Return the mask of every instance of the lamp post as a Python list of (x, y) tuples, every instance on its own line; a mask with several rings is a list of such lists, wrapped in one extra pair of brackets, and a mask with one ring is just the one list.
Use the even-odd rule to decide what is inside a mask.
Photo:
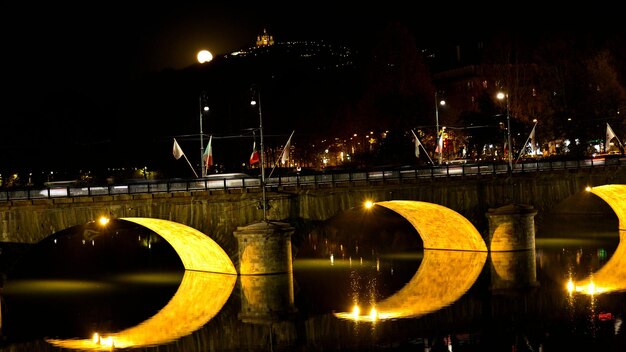
[[(435, 91), (435, 108), (436, 128), (436, 143), (439, 143), (439, 137), (440, 139), (439, 132), (440, 134), (439, 125), (439, 105), (443, 106), (447, 103), (443, 100), (439, 101), (437, 97), (437, 91)], [(442, 160), (443, 150), (439, 150), (438, 160), (438, 164), (442, 164)]]
[(203, 156), (204, 152), (203, 137), (203, 113), (209, 111), (209, 106), (203, 103), (203, 97), (204, 93), (201, 93), (199, 100), (199, 124), (200, 146), (200, 160), (201, 176), (204, 177), (206, 176), (206, 169), (204, 166), (204, 160)]
[[(257, 92), (258, 100), (258, 108), (257, 106), (259, 117), (260, 144), (260, 152), (261, 174), (262, 201), (263, 215), (263, 220), (267, 223), (266, 207), (267, 209), (266, 198), (265, 182), (264, 167), (264, 150), (263, 127), (262, 119), (261, 98), (260, 92), (261, 91)], [(257, 100), (254, 94), (250, 103), (253, 106), (257, 105)]]
[(507, 135), (508, 151), (507, 156), (509, 168), (509, 172), (512, 172), (512, 159), (511, 157), (513, 149), (511, 142), (511, 128), (510, 123), (509, 100), (509, 95), (502, 92), (498, 92), (500, 93), (497, 93), (497, 99), (501, 100), (506, 99), (506, 109), (507, 131)]

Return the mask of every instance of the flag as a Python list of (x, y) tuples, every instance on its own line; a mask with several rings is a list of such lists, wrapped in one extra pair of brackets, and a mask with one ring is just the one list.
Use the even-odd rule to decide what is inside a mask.
[[(411, 131), (415, 138), (415, 154), (418, 159), (420, 157), (420, 153), (419, 149), (420, 147), (424, 148), (424, 147), (419, 140), (419, 139), (413, 130), (411, 130)], [(434, 164), (428, 153), (424, 154), (426, 155), (431, 163), (432, 164)]]
[(177, 142), (175, 138), (174, 137), (173, 152), (173, 156), (174, 156), (176, 160), (180, 159), (184, 154), (181, 148)]
[(213, 161), (212, 148), (211, 143), (212, 145), (212, 136), (210, 136), (210, 138), (206, 148), (203, 154), (203, 158), (205, 166), (205, 170), (206, 169), (213, 165)]
[(617, 137), (616, 136), (609, 124), (607, 123), (606, 135), (605, 146), (605, 152), (609, 150), (610, 146), (610, 142), (613, 138)]
[(416, 135), (415, 138), (415, 155), (418, 159), (420, 155), (420, 142)]
[(289, 159), (289, 153), (291, 141), (291, 139), (295, 131), (293, 131), (283, 149), (283, 151), (281, 157), (281, 162), (282, 164), (286, 164)]
[(259, 162), (260, 161), (259, 157), (259, 153), (256, 149), (256, 142), (254, 142), (253, 145), (253, 150), (250, 157), (249, 163), (252, 165)]
[(436, 153), (442, 153), (443, 151), (443, 129), (439, 137), (439, 138), (435, 152)]
[(536, 123), (532, 130), (529, 136), (529, 140), (530, 144), (531, 152), (534, 156), (535, 152), (535, 133)]

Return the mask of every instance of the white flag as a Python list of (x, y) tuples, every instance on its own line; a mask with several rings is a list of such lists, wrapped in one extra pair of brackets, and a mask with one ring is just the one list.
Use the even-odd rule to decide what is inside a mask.
[(420, 146), (421, 144), (418, 138), (416, 136), (415, 139), (415, 155), (418, 159), (420, 155)]
[(531, 152), (534, 156), (535, 152), (535, 133), (536, 123), (532, 130), (529, 136), (529, 140), (530, 144)]
[(173, 152), (173, 156), (174, 156), (176, 160), (180, 159), (184, 154), (181, 148), (177, 142), (175, 138), (174, 137)]
[(605, 152), (609, 150), (611, 140), (616, 137), (616, 136), (609, 124), (607, 123), (606, 135), (605, 146)]
[(286, 164), (289, 159), (289, 155), (291, 139), (295, 131), (293, 131), (284, 147), (283, 152), (281, 156), (281, 162), (282, 164)]

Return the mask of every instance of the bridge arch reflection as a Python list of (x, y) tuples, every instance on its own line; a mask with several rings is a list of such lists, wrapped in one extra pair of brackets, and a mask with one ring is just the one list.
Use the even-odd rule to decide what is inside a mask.
[(338, 318), (357, 320), (369, 320), (403, 318), (415, 318), (438, 310), (455, 302), (470, 289), (482, 271), (488, 255), (487, 248), (479, 232), (466, 218), (451, 209), (435, 204), (416, 201), (387, 201), (374, 203), (391, 210), (408, 220), (416, 229), (424, 243), (424, 257), (417, 272), (403, 288), (389, 297), (375, 304), (375, 312), (364, 314), (347, 312), (335, 313)]
[(590, 294), (599, 294), (612, 292), (626, 290), (626, 185), (614, 184), (594, 187), (587, 190), (596, 195), (608, 204), (614, 211), (618, 218), (619, 224), (619, 243), (614, 253), (607, 263), (596, 272), (581, 280), (574, 282), (572, 289), (578, 292)]
[(166, 220), (149, 218), (120, 218), (122, 220), (138, 224), (153, 231), (168, 242), (180, 257), (185, 269), (184, 275), (177, 291), (167, 304), (157, 314), (137, 325), (118, 332), (101, 332), (92, 339), (47, 339), (50, 344), (64, 348), (86, 350), (110, 350), (114, 348), (123, 348), (151, 346), (167, 343), (190, 334), (203, 326), (219, 312), (230, 296), (237, 279), (235, 267), (225, 251), (212, 239), (195, 229), (182, 224)]

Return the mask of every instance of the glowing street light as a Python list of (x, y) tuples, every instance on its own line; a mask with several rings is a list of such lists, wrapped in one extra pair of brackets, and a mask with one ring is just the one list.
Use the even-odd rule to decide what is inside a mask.
[(511, 156), (513, 150), (511, 142), (511, 128), (510, 123), (509, 100), (509, 95), (502, 92), (498, 92), (496, 96), (498, 98), (497, 99), (501, 100), (506, 99), (506, 108), (507, 130), (507, 137), (508, 151), (507, 156), (509, 168), (509, 171), (512, 172), (512, 160)]

